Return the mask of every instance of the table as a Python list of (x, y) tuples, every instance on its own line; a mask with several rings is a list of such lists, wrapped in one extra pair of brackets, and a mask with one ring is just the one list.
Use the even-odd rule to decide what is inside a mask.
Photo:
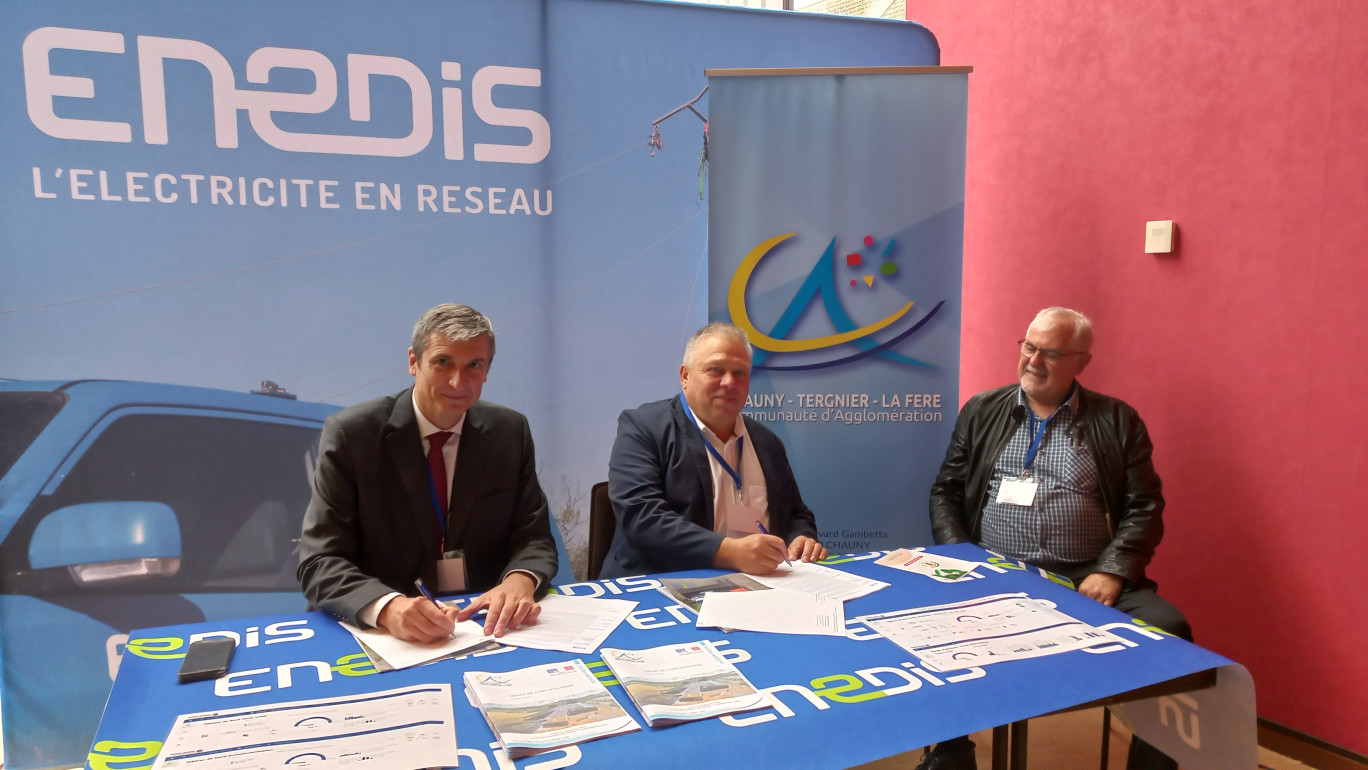
[[(465, 670), (502, 671), (575, 658), (568, 653), (513, 648), (377, 675), (348, 633), (322, 612), (159, 628), (132, 633), (86, 766), (95, 770), (148, 767), (178, 714), (383, 690), (419, 683), (452, 682), (462, 768), (634, 767), (648, 761), (653, 770), (706, 767), (843, 768), (906, 752), (941, 740), (1088, 704), (1113, 701), (1133, 693), (1158, 696), (1126, 707), (1135, 731), (1165, 750), (1177, 749), (1185, 768), (1255, 766), (1256, 751), (1252, 688), (1242, 666), (1180, 639), (1144, 630), (1127, 616), (1084, 597), (1023, 564), (993, 556), (975, 546), (964, 544), (927, 549), (957, 558), (986, 562), (975, 578), (946, 583), (873, 564), (884, 552), (832, 557), (827, 565), (890, 583), (890, 587), (847, 603), (845, 637), (791, 636), (696, 628), (691, 614), (656, 591), (657, 579), (647, 576), (569, 584), (556, 589), (568, 595), (619, 598), (640, 602), (634, 614), (608, 638), (607, 646), (631, 649), (711, 639), (756, 686), (773, 694), (778, 705), (770, 709), (676, 726), (631, 733), (511, 762), (503, 756), (478, 711), (465, 700), (460, 683)], [(1125, 644), (945, 673), (934, 672), (854, 618), (861, 615), (1015, 591), (1054, 603), (1061, 611), (1123, 637)], [(211, 632), (232, 632), (240, 643), (227, 678), (178, 686), (175, 675), (189, 639)], [(636, 712), (619, 685), (608, 688), (630, 714)], [(610, 676), (598, 656), (582, 656), (593, 671)], [(1167, 689), (1212, 684), (1209, 688), (1176, 696)], [(676, 575), (721, 574), (711, 570)], [(1024, 761), (1024, 741), (1016, 751)]]

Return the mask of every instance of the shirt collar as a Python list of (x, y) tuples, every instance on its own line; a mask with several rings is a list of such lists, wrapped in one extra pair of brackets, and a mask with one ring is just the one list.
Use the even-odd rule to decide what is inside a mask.
[[(1071, 413), (1076, 414), (1079, 406), (1081, 388), (1076, 379), (1071, 385), (1068, 397), (1057, 409), (1056, 412), (1063, 410), (1067, 408)], [(1016, 409), (1023, 410), (1030, 408), (1023, 389), (1018, 387), (1016, 394)]]
[[(425, 440), (429, 436), (435, 433), (441, 432), (444, 430), (437, 427), (425, 416), (419, 407), (416, 400), (416, 395), (411, 395), (414, 413), (419, 427), (420, 437)], [(467, 411), (449, 431), (459, 437), (462, 431), (467, 413)]]
[[(689, 413), (695, 423), (701, 430), (706, 438), (710, 438), (715, 440), (720, 444), (730, 443), (724, 442), (694, 413), (690, 409)], [(733, 428), (732, 437), (732, 441), (738, 437), (748, 437), (743, 416), (738, 414)]]

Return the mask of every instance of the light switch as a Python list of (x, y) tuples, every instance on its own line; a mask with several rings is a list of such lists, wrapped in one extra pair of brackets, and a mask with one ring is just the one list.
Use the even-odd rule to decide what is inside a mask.
[(1146, 221), (1145, 253), (1171, 253), (1173, 249), (1174, 221), (1170, 220)]

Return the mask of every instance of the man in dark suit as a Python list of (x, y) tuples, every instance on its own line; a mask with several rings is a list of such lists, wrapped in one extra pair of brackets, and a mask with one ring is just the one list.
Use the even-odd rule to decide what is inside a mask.
[[(478, 400), (494, 353), (493, 327), (484, 315), (464, 305), (443, 304), (426, 312), (416, 324), (408, 357), (414, 388), (345, 409), (327, 419), (322, 433), (312, 498), (305, 514), (297, 576), (310, 603), (354, 624), (384, 628), (398, 638), (428, 642), (449, 636), (455, 624), (486, 608), (485, 632), (496, 635), (535, 619), (541, 608), (535, 602), (557, 570), (557, 554), (550, 528), (547, 502), (536, 477), (533, 443), (526, 418), (512, 410)], [(478, 590), (484, 593), (458, 613), (420, 596), (414, 581), (419, 578), (438, 591)]]
[(681, 395), (622, 412), (609, 466), (609, 493), (617, 524), (612, 545), (600, 575), (605, 578), (711, 567), (761, 574), (772, 571), (787, 558), (813, 562), (827, 557), (826, 549), (818, 542), (814, 515), (802, 500), (781, 441), (767, 427), (740, 415), (748, 396), (752, 349), (741, 329), (721, 322), (707, 325), (689, 339), (680, 371)]

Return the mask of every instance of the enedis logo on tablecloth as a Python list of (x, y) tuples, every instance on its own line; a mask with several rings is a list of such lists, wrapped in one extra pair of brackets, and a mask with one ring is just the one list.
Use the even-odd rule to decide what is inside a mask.
[(278, 622), (267, 625), (263, 629), (253, 626), (240, 633), (232, 630), (210, 631), (193, 634), (187, 640), (180, 637), (142, 637), (128, 640), (124, 648), (127, 653), (151, 660), (178, 660), (185, 657), (189, 642), (206, 638), (221, 637), (233, 639), (237, 645), (250, 648), (263, 644), (274, 644), (307, 640), (314, 636), (314, 630), (307, 627), (308, 620)]

